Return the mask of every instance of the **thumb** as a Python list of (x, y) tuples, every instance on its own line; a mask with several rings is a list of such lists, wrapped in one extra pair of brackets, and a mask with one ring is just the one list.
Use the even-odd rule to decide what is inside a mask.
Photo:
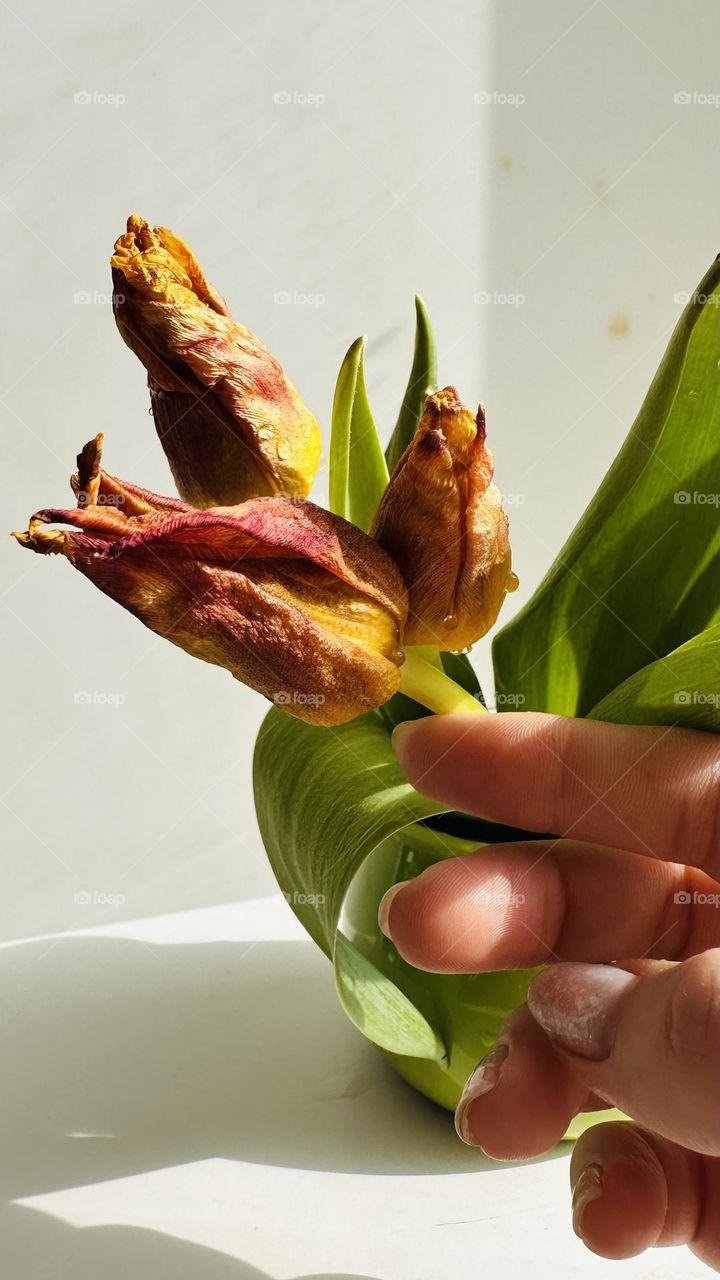
[(683, 1146), (705, 1154), (720, 1154), (720, 1091), (717, 1086), (720, 1057), (720, 949), (712, 949), (678, 964), (655, 962), (643, 965), (643, 977), (614, 966), (567, 963), (552, 965), (535, 978), (527, 996), (529, 1009), (575, 1076), (601, 1097), (650, 1129)]

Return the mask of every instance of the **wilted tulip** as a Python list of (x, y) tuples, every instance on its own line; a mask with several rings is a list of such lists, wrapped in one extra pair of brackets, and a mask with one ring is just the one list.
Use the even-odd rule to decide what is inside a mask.
[(202, 511), (120, 481), (100, 469), (102, 435), (83, 448), (72, 484), (79, 506), (73, 510), (45, 509), (32, 516), (27, 532), (14, 534), (21, 544), (39, 553), (62, 554), (97, 586), (153, 630), (196, 657), (220, 666), (298, 718), (321, 725), (339, 724), (382, 704), (398, 690), (403, 653), (400, 642), (408, 598), (397, 568), (373, 540), (353, 525), (305, 501), (262, 497), (234, 507)]
[(406, 643), (457, 651), (468, 647), (491, 629), (507, 592), (515, 590), (519, 582), (512, 571), (507, 518), (502, 509), (502, 497), (492, 481), (494, 463), (485, 443), (486, 431), (482, 405), (476, 417), (461, 402), (454, 388), (448, 387), (428, 397), (417, 432), (396, 467), (380, 503), (371, 533), (399, 566), (409, 591), (409, 613), (405, 633)]
[(128, 219), (127, 232), (117, 239), (112, 259), (115, 317), (122, 337), (146, 367), (155, 426), (182, 498), (197, 508), (231, 505), (259, 495), (307, 496), (313, 481), (321, 454), (320, 429), (273, 355), (251, 331), (233, 320), (223, 299), (208, 282), (188, 246), (167, 228), (151, 226), (135, 214)]

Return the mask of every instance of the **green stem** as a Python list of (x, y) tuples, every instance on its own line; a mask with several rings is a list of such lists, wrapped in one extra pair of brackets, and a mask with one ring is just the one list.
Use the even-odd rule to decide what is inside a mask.
[(448, 714), (458, 712), (473, 713), (486, 712), (486, 708), (469, 693), (449, 677), (408, 647), (401, 671), (401, 691), (411, 698), (438, 714)]

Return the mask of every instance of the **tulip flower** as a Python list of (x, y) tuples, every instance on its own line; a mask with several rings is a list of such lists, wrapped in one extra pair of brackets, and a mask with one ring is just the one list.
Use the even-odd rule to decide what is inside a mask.
[(492, 482), (493, 460), (487, 448), (484, 412), (481, 405), (476, 416), (462, 404), (454, 388), (448, 387), (427, 397), (423, 415), (411, 443), (401, 457), (380, 502), (370, 533), (392, 557), (402, 572), (409, 594), (409, 612), (404, 642), (456, 651), (468, 648), (493, 626), (506, 593), (517, 588), (518, 579), (512, 571), (507, 521), (499, 491)]
[(286, 498), (256, 498), (237, 506), (199, 511), (176, 499), (162, 497), (112, 477), (100, 467), (102, 436), (96, 437), (78, 455), (78, 472), (70, 481), (79, 501), (75, 510), (42, 509), (31, 518), (27, 532), (14, 534), (22, 545), (38, 553), (63, 555), (101, 590), (138, 617), (146, 626), (196, 657), (227, 668), (231, 674), (298, 718), (321, 725), (337, 725), (384, 703), (398, 690), (403, 652), (400, 642), (408, 603), (404, 584), (390, 558), (362, 530), (310, 503)]
[(135, 214), (128, 219), (127, 230), (116, 242), (112, 259), (114, 313), (121, 336), (146, 368), (155, 425), (181, 497), (196, 508), (230, 505), (261, 495), (307, 496), (320, 460), (321, 442), (318, 425), (270, 351), (251, 331), (233, 319), (224, 301), (207, 280), (188, 246), (168, 228), (153, 227)]

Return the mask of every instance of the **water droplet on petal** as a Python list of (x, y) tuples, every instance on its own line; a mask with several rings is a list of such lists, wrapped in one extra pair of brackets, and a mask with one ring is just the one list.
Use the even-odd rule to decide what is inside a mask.
[(519, 578), (512, 570), (507, 579), (506, 590), (508, 593), (513, 592), (519, 587)]

